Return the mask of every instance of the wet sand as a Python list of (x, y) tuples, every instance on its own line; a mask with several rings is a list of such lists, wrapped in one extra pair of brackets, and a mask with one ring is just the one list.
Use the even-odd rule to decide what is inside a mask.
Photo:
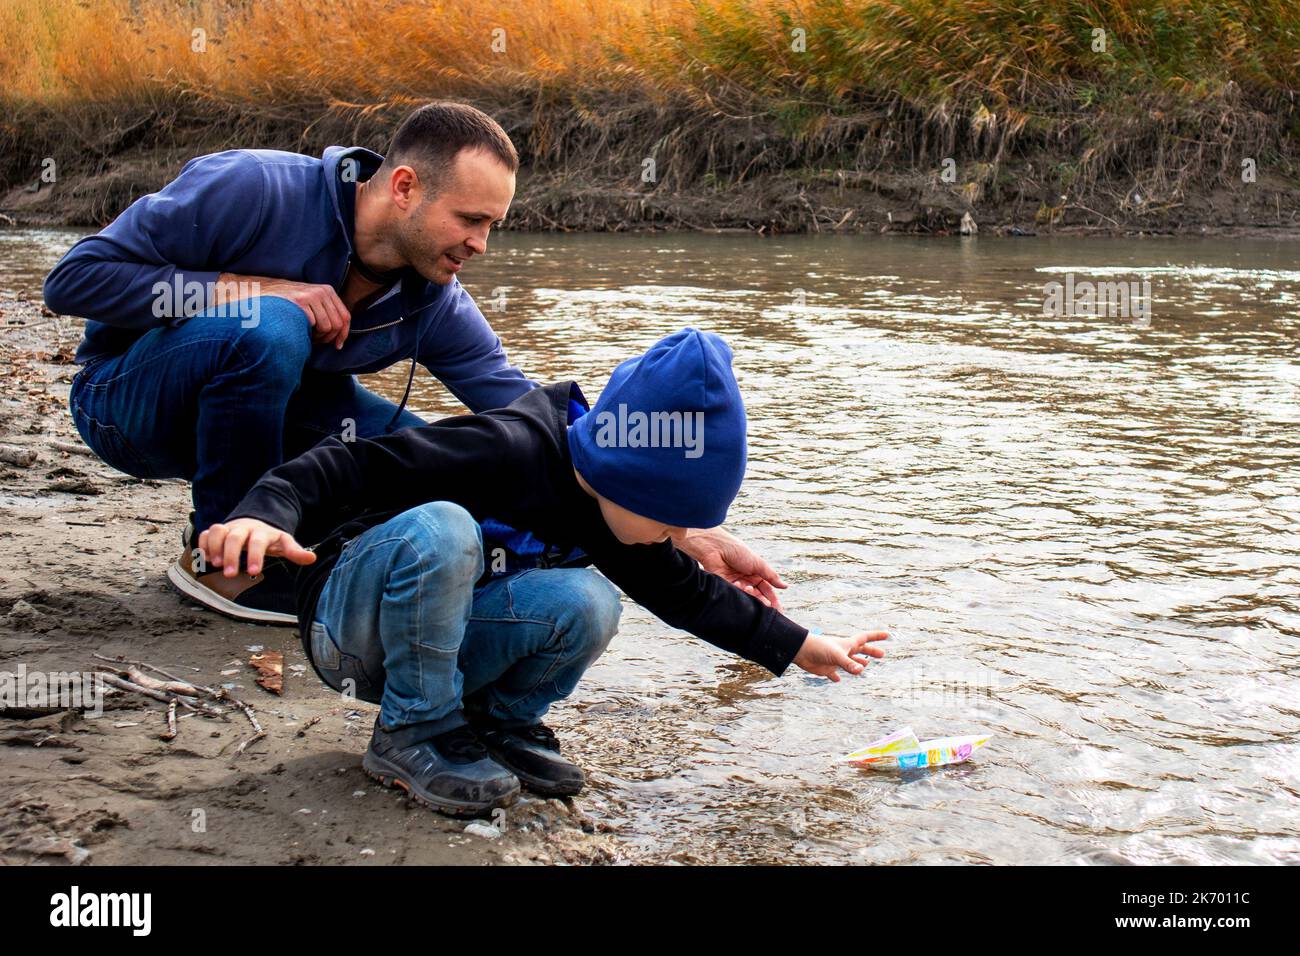
[[(165, 569), (178, 555), (190, 499), (184, 481), (143, 481), (116, 472), (93, 456), (57, 450), (53, 442), (82, 445), (66, 408), (78, 323), (44, 314), (39, 302), (17, 300), (10, 292), (0, 299), (0, 373), (6, 383), (0, 403), (0, 444), (30, 448), (38, 456), (31, 465), (0, 464), (0, 671), (90, 671), (96, 654), (147, 662), (199, 684), (224, 685), (254, 708), (267, 736), (237, 753), (252, 731), (245, 717), (179, 716), (176, 739), (165, 741), (166, 705), (125, 694), (106, 698), (99, 718), (72, 711), (33, 716), (0, 710), (0, 864), (407, 863), (411, 864), (604, 863), (620, 859), (616, 838), (583, 811), (584, 800), (542, 800), (526, 794), (503, 815), (504, 833), (495, 838), (463, 832), (468, 822), (442, 817), (367, 779), (359, 764), (378, 707), (339, 699), (320, 684), (303, 655), (295, 630), (233, 622), (184, 600), (166, 583)], [(257, 645), (284, 654), (283, 697), (259, 688), (248, 659)], [(565, 718), (558, 710), (553, 722), (563, 742)]]

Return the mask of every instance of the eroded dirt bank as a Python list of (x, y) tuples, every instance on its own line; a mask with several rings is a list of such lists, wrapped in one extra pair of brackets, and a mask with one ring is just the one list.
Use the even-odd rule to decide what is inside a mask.
[[(956, 234), (967, 216), (983, 234), (1291, 234), (1300, 228), (1300, 185), (1295, 144), (1281, 106), (1238, 95), (1192, 107), (1133, 102), (1123, 111), (1092, 116), (1066, 111), (1038, 129), (1008, 129), (977, 109), (934, 115), (883, 103), (846, 116), (828, 116), (817, 130), (794, 136), (771, 116), (722, 117), (694, 107), (600, 99), (596, 94), (586, 109), (544, 108), (524, 101), (475, 102), (502, 124), (521, 154), (518, 190), (504, 228), (543, 231), (721, 230), (759, 233)], [(382, 152), (405, 109), (310, 103), (252, 107), (135, 102), (89, 103), (68, 109), (16, 104), (10, 123), (0, 129), (0, 221), (30, 225), (105, 225), (137, 198), (169, 183), (192, 156), (237, 147), (278, 148), (319, 155), (328, 144), (362, 145)]]

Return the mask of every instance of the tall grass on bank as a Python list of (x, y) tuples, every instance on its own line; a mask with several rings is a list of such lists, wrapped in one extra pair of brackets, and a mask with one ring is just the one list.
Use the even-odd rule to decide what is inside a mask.
[[(7, 98), (48, 102), (105, 100), (183, 90), (234, 98), (330, 96), (384, 101), (501, 86), (562, 84), (576, 89), (633, 84), (670, 93), (714, 92), (729, 87), (757, 97), (812, 96), (822, 105), (885, 91), (925, 103), (982, 94), (1009, 105), (1057, 93), (1065, 86), (1156, 85), (1187, 94), (1205, 93), (1228, 81), (1260, 89), (1295, 89), (1300, 68), (1300, 5), (1290, 0), (773, 0), (501, 0), (491, 5), (379, 0), (0, 0), (0, 70)], [(1093, 29), (1106, 30), (1106, 50), (1095, 51)], [(195, 52), (195, 29), (206, 31), (206, 50)], [(804, 30), (805, 51), (795, 50), (795, 30)], [(494, 48), (495, 30), (504, 30), (504, 49)]]
[(671, 176), (735, 178), (827, 160), (867, 169), (888, 162), (928, 163), (947, 155), (971, 156), (995, 167), (1012, 151), (1064, 144), (1082, 157), (1071, 177), (1096, 177), (1109, 165), (1158, 163), (1169, 176), (1219, 175), (1244, 148), (1290, 156), (1300, 75), (1300, 3), (1290, 0), (623, 0), (499, 0), (493, 4), (360, 0), (0, 0), (0, 133), (10, 164), (25, 164), (58, 137), (83, 141), (92, 156), (113, 151), (125, 136), (162, 137), (186, 123), (304, 147), (345, 133), (377, 143), (409, 104), (442, 95), (468, 99), (499, 115), (531, 163), (584, 165), (593, 155), (674, 153)]

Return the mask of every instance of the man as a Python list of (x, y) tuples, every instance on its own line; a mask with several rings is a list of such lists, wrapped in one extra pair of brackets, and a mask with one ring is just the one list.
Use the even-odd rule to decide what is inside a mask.
[[(50, 309), (88, 319), (69, 402), (75, 423), (86, 443), (109, 465), (140, 478), (188, 478), (195, 507), (182, 556), (167, 572), (177, 589), (210, 608), (240, 619), (293, 626), (292, 568), (272, 561), (257, 573), (228, 577), (206, 566), (195, 531), (222, 521), (264, 472), (331, 435), (362, 439), (423, 422), (415, 414), (363, 388), (354, 377), (406, 360), (423, 365), (475, 413), (503, 406), (537, 386), (507, 361), (505, 350), (456, 275), (472, 257), (485, 253), (490, 229), (503, 220), (513, 199), (519, 158), (508, 136), (489, 116), (463, 103), (435, 102), (415, 110), (397, 128), (386, 157), (359, 147), (328, 147), (320, 159), (274, 150), (231, 150), (192, 159), (170, 185), (137, 201), (104, 230), (77, 243), (47, 277), (44, 292)], [(773, 587), (785, 587), (774, 571), (735, 538), (718, 529), (686, 534), (682, 547), (706, 568), (779, 607)], [(488, 519), (483, 525), (489, 553), (498, 548), (512, 567), (546, 565), (555, 555), (536, 539)]]

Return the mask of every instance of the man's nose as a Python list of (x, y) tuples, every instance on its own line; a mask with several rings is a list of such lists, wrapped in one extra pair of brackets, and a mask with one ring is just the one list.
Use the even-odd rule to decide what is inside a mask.
[(465, 243), (466, 247), (472, 251), (475, 255), (480, 255), (486, 252), (487, 244), (487, 234), (486, 232), (481, 235), (472, 235), (466, 238)]

